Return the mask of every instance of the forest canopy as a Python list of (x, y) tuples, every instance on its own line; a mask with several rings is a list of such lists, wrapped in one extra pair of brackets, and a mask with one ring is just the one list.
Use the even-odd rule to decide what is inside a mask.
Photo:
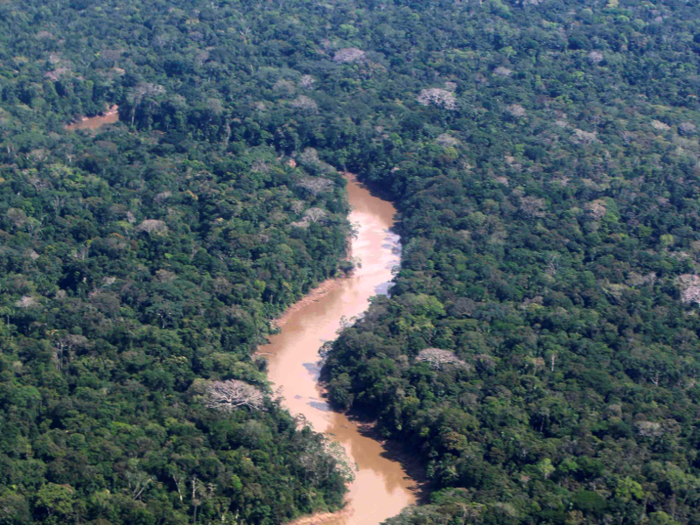
[[(340, 170), (349, 170), (396, 202), (405, 249), (391, 298), (378, 298), (364, 318), (344, 331), (328, 356), (324, 373), (334, 405), (376, 417), (382, 434), (404, 441), (420, 457), (430, 481), (431, 505), (408, 509), (390, 523), (700, 524), (698, 304), (700, 300), (699, 167), (700, 12), (694, 3), (678, 0), (541, 0), (257, 2), (182, 0), (4, 0), (0, 13), (0, 523), (280, 523), (306, 512), (338, 509), (344, 495), (343, 476), (318, 434), (297, 426), (268, 389), (263, 363), (250, 357), (269, 331), (269, 320), (323, 279), (346, 267), (347, 208)], [(84, 115), (95, 115), (117, 104), (121, 122), (95, 131), (68, 132), (64, 125)], [(212, 387), (239, 386), (254, 402), (231, 411), (212, 408)]]

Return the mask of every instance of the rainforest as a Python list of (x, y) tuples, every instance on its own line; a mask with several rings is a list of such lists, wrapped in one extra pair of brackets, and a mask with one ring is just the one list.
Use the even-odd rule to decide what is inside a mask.
[[(350, 172), (367, 189), (396, 208), (392, 232), (401, 237), (401, 258), (363, 312), (343, 320), (332, 340), (319, 341), (320, 396), (328, 408), (371, 426), (371, 438), (412, 459), (417, 501), (383, 522), (388, 525), (564, 525), (595, 524), (700, 525), (700, 7), (691, 0), (663, 0), (0, 0), (0, 524), (282, 524), (352, 508), (355, 460), (340, 451), (332, 433), (308, 423), (277, 390), (265, 346), (286, 329), (276, 323), (290, 307), (329, 281), (355, 280), (376, 256), (354, 257), (352, 244), (362, 236), (348, 194)], [(390, 514), (379, 512), (364, 523), (377, 524)]]

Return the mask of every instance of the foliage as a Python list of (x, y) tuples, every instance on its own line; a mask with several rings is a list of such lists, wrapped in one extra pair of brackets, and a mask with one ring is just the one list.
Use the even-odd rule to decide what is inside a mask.
[[(318, 435), (296, 430), (290, 417), (268, 400), (265, 411), (214, 412), (203, 406), (208, 381), (239, 380), (265, 389), (264, 373), (249, 355), (267, 333), (269, 319), (337, 269), (348, 232), (342, 180), (330, 166), (349, 170), (397, 202), (405, 251), (391, 298), (376, 300), (363, 320), (345, 331), (326, 360), (331, 401), (376, 415), (382, 431), (411, 445), (424, 462), (434, 490), (431, 505), (396, 517), (394, 523), (700, 523), (698, 402), (697, 290), (700, 219), (698, 204), (700, 23), (695, 4), (682, 1), (515, 0), (394, 2), (237, 2), (107, 0), (7, 1), (0, 4), (0, 228), (1, 232), (0, 518), (6, 522), (98, 521), (137, 523), (227, 520), (274, 524), (306, 511), (340, 505), (343, 476), (322, 461), (298, 459)], [(122, 124), (69, 134), (63, 125), (80, 116), (97, 114), (118, 103)], [(415, 358), (428, 348), (449, 351), (466, 366), (433, 366)]]

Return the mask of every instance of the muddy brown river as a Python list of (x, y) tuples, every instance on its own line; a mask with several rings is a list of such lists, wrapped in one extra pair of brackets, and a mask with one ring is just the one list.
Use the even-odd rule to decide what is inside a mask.
[(270, 344), (259, 349), (269, 361), (269, 379), (282, 390), (286, 405), (293, 415), (302, 414), (317, 430), (340, 442), (358, 467), (355, 480), (350, 487), (347, 510), (333, 517), (326, 517), (322, 522), (336, 525), (373, 525), (399, 513), (402, 508), (415, 502), (413, 489), (415, 485), (398, 462), (387, 459), (383, 446), (378, 442), (361, 434), (359, 426), (344, 415), (333, 411), (322, 397), (318, 383), (319, 369), (318, 351), (323, 342), (335, 339), (342, 321), (362, 314), (369, 307), (369, 299), (374, 295), (387, 293), (393, 267), (399, 264), (400, 249), (398, 236), (390, 232), (395, 211), (391, 204), (372, 195), (353, 178), (348, 176), (348, 198), (351, 206), (350, 221), (358, 228), (358, 236), (352, 240), (352, 256), (361, 259), (361, 266), (349, 277), (332, 280), (322, 284), (317, 291), (292, 308), (279, 322), (281, 332), (270, 338)]
[[(378, 442), (362, 434), (359, 426), (344, 415), (332, 411), (321, 395), (318, 379), (320, 369), (318, 351), (324, 342), (335, 339), (342, 322), (361, 315), (368, 307), (370, 298), (378, 294), (386, 294), (392, 277), (391, 269), (399, 264), (400, 248), (398, 236), (390, 232), (396, 210), (390, 203), (372, 195), (352, 177), (348, 176), (348, 199), (352, 209), (350, 220), (357, 228), (358, 236), (351, 240), (352, 255), (361, 261), (361, 267), (356, 269), (350, 277), (326, 281), (316, 290), (291, 308), (278, 322), (282, 332), (270, 338), (270, 343), (259, 350), (269, 361), (269, 379), (282, 390), (286, 405), (294, 415), (303, 415), (314, 428), (343, 444), (352, 462), (357, 464), (356, 478), (350, 487), (346, 508), (338, 514), (303, 518), (293, 525), (309, 525), (319, 523), (330, 525), (375, 525), (400, 512), (402, 508), (415, 502), (415, 484), (398, 462), (388, 459), (384, 447)], [(66, 126), (67, 130), (94, 129), (120, 120), (115, 105), (105, 114), (81, 120)]]
[(82, 129), (97, 129), (104, 125), (119, 122), (119, 117), (118, 108), (116, 105), (111, 107), (108, 111), (101, 115), (93, 117), (84, 117), (79, 121), (66, 125), (64, 129), (71, 131)]

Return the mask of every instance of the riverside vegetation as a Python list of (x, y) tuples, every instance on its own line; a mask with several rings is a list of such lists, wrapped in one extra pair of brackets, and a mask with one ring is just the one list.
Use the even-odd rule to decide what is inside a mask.
[[(6, 0), (0, 3), (0, 301), (0, 523), (277, 523), (314, 510), (337, 509), (344, 495), (343, 476), (319, 435), (298, 427), (267, 391), (263, 366), (249, 357), (268, 332), (268, 321), (321, 280), (351, 266), (345, 259), (346, 215), (342, 179), (331, 166), (354, 172), (395, 201), (406, 252), (391, 297), (377, 299), (364, 319), (345, 330), (328, 355), (324, 373), (332, 403), (377, 417), (380, 431), (413, 447), (426, 467), (432, 502), (390, 519), (390, 523), (700, 524), (699, 303), (699, 111), (700, 19), (697, 4), (678, 0), (561, 0), (256, 2), (160, 0)], [(211, 383), (236, 380), (265, 393), (260, 410), (217, 411), (206, 407)], [(122, 123), (94, 131), (67, 132), (65, 123), (106, 110), (117, 103)]]

